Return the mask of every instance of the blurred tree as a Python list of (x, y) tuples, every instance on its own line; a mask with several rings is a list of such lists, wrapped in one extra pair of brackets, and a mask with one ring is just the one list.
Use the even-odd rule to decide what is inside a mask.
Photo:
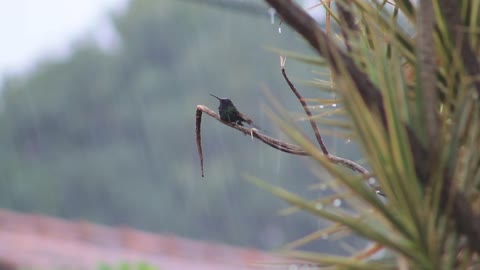
[[(281, 44), (282, 48), (306, 51), (307, 47), (289, 31), (278, 34), (276, 25), (271, 25), (265, 8), (265, 17), (255, 18), (178, 1), (132, 0), (124, 13), (112, 16), (120, 41), (120, 46), (104, 51), (88, 40), (77, 44), (73, 53), (67, 60), (42, 62), (31, 74), (7, 79), (2, 92), (3, 109), (0, 115), (0, 167), (3, 177), (0, 183), (0, 206), (17, 210), (41, 212), (77, 219), (82, 218), (109, 224), (125, 224), (152, 231), (260, 247), (273, 247), (317, 227), (317, 221), (301, 214), (296, 219), (288, 220), (270, 214), (284, 206), (244, 181), (241, 176), (244, 171), (253, 171), (261, 177), (273, 173), (284, 176), (275, 183), (312, 195), (304, 188), (315, 181), (302, 160), (289, 157), (250, 141), (246, 136), (221, 135), (227, 131), (206, 122), (205, 150), (207, 157), (207, 178), (201, 181), (194, 146), (194, 110), (196, 104), (206, 102), (216, 109), (217, 101), (209, 98), (208, 93), (212, 92), (220, 96), (234, 96), (239, 108), (248, 113), (264, 128), (274, 130), (258, 113), (261, 101), (257, 91), (266, 81), (271, 89), (285, 89), (279, 73), (273, 67), (278, 66), (278, 57), (263, 50), (262, 45)], [(292, 64), (292, 74), (305, 74), (311, 68)], [(344, 146), (345, 150), (358, 157), (353, 146)], [(291, 94), (287, 91), (278, 91), (280, 99)], [(299, 106), (289, 98), (285, 106)], [(261, 236), (268, 232), (273, 236), (268, 239)]]

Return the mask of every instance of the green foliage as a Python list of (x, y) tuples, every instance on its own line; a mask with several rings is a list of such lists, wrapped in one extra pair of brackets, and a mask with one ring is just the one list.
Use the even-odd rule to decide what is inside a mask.
[[(273, 120), (315, 160), (318, 166), (325, 167), (334, 179), (328, 184), (346, 206), (342, 208), (321, 204), (322, 198), (310, 200), (287, 189), (264, 182), (257, 177), (247, 177), (250, 181), (291, 204), (294, 210), (301, 210), (321, 219), (331, 221), (331, 226), (303, 238), (302, 243), (316, 241), (323, 236), (332, 237), (345, 232), (370, 240), (374, 246), (362, 251), (352, 250), (349, 258), (309, 252), (287, 250), (285, 254), (325, 266), (336, 266), (342, 269), (476, 269), (479, 263), (480, 217), (478, 213), (480, 173), (480, 101), (480, 84), (477, 77), (480, 70), (478, 28), (480, 21), (477, 8), (479, 1), (420, 1), (419, 6), (412, 6), (410, 1), (395, 1), (396, 5), (390, 7), (387, 1), (337, 1), (340, 7), (334, 17), (342, 31), (340, 40), (330, 39), (304, 12), (289, 1), (267, 0), (315, 49), (325, 62), (295, 56), (301, 60), (311, 64), (317, 62), (318, 68), (330, 68), (333, 82), (316, 79), (312, 84), (319, 82), (338, 93), (351, 125), (345, 127), (362, 149), (369, 167), (369, 173), (359, 175), (334, 164), (328, 156), (288, 120), (288, 115), (280, 105), (275, 106), (279, 114), (272, 115)], [(401, 13), (414, 27), (416, 35), (412, 37), (397, 17)], [(391, 254), (390, 258), (375, 258), (374, 253), (380, 248)], [(369, 186), (374, 179), (385, 197), (377, 195)], [(332, 128), (340, 125), (333, 122)]]

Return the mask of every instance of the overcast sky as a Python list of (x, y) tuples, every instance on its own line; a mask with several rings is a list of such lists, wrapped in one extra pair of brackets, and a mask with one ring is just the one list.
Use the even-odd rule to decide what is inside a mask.
[(126, 5), (127, 0), (0, 0), (0, 82), (5, 73), (20, 72), (27, 70), (33, 66), (36, 61), (49, 55), (55, 55), (60, 56), (68, 53), (69, 43), (87, 33), (94, 32), (98, 29), (108, 37), (108, 30), (107, 19), (109, 11), (120, 10)]
[[(108, 16), (109, 12), (121, 11), (127, 4), (129, 0), (0, 0), (0, 88), (5, 74), (18, 74), (32, 69), (37, 62), (44, 58), (60, 57), (68, 55), (71, 42), (88, 34), (92, 35), (101, 44), (106, 46), (115, 39), (113, 30), (108, 23)], [(318, 3), (317, 0), (304, 0), (305, 7), (310, 7)], [(319, 13), (323, 16), (323, 10), (316, 8), (310, 13)], [(268, 20), (267, 10), (265, 15)]]

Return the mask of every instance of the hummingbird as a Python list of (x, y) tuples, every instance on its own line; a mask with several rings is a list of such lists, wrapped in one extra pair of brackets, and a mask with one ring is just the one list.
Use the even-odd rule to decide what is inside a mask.
[(227, 98), (220, 98), (212, 94), (209, 94), (212, 96), (216, 98), (220, 101), (220, 104), (218, 108), (221, 120), (226, 121), (224, 122), (234, 123), (238, 125), (243, 126), (243, 122), (245, 122), (252, 126), (256, 127), (253, 123), (253, 121), (245, 115), (239, 112), (236, 108), (231, 100)]

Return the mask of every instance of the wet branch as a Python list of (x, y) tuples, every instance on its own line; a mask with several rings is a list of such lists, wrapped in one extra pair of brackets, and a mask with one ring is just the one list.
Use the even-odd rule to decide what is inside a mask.
[(370, 110), (379, 116), (383, 126), (387, 126), (386, 114), (381, 94), (379, 90), (360, 68), (356, 65), (354, 61), (343, 52), (336, 44), (319, 26), (317, 22), (300, 7), (291, 1), (287, 0), (265, 0), (268, 4), (272, 6), (285, 22), (289, 24), (296, 32), (303, 36), (316, 52), (326, 60), (330, 64), (333, 73), (340, 74), (344, 68), (355, 84), (356, 88), (363, 100)]
[(256, 129), (245, 128), (245, 127), (236, 124), (223, 121), (220, 118), (220, 116), (206, 106), (202, 105), (197, 105), (196, 112), (196, 140), (197, 148), (200, 160), (201, 170), (202, 177), (204, 177), (203, 154), (201, 143), (201, 127), (202, 113), (205, 113), (225, 125), (235, 129), (247, 135), (251, 135), (253, 137), (258, 139), (268, 145), (276, 149), (290, 154), (307, 156), (309, 154), (303, 150), (299, 146), (287, 143), (268, 136), (261, 133)]
[[(195, 131), (197, 148), (200, 160), (201, 172), (202, 177), (204, 177), (204, 169), (203, 152), (201, 142), (201, 126), (202, 114), (205, 113), (225, 125), (235, 129), (243, 133), (259, 140), (275, 149), (294, 155), (307, 156), (311, 155), (299, 146), (282, 141), (266, 135), (253, 128), (253, 129), (248, 128), (232, 123), (226, 122), (221, 120), (219, 115), (205, 105), (197, 105), (195, 117), (196, 119), (196, 127)], [(369, 174), (367, 169), (353, 161), (332, 155), (326, 154), (327, 158), (333, 163), (347, 168), (353, 171), (364, 174)]]
[(281, 62), (281, 66), (282, 70), (281, 71), (284, 78), (288, 85), (299, 101), (304, 109), (304, 110), (307, 115), (312, 128), (315, 134), (315, 136), (317, 140), (324, 155), (329, 155), (329, 153), (325, 145), (321, 136), (318, 128), (315, 121), (313, 119), (312, 114), (306, 103), (303, 98), (297, 90), (293, 83), (290, 81), (286, 73), (285, 66), (286, 58), (281, 56), (280, 58)]

